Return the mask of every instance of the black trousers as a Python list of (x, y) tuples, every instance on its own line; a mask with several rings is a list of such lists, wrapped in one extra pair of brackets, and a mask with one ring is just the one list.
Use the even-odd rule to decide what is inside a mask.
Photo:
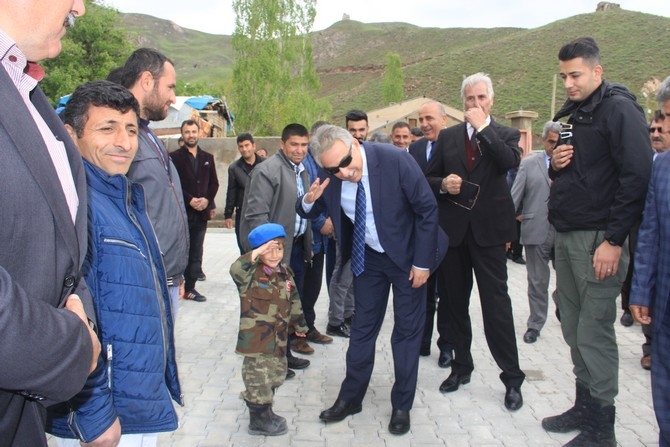
[(315, 315), (315, 307), (322, 285), (324, 263), (325, 253), (323, 252), (314, 254), (310, 263), (306, 263), (305, 267), (301, 300), (304, 316), (310, 331), (314, 329)]
[(202, 270), (203, 247), (207, 226), (207, 221), (202, 219), (199, 215), (195, 216), (189, 215), (188, 218), (190, 242), (188, 263), (184, 274), (185, 280), (185, 290), (187, 293), (194, 289), (196, 281)]
[(520, 370), (511, 303), (507, 287), (506, 253), (504, 244), (488, 247), (479, 247), (469, 229), (461, 245), (450, 247), (439, 269), (441, 277), (438, 286), (440, 290), (441, 304), (446, 304), (447, 316), (447, 330), (454, 347), (454, 358), (452, 362), (452, 373), (468, 374), (475, 370), (471, 353), (472, 331), (469, 310), (470, 299), (473, 283), (473, 270), (478, 284), (485, 334), (488, 346), (494, 359), (502, 371), (500, 378), (507, 387), (520, 386), (526, 375)]
[(451, 352), (453, 349), (452, 343), (450, 342), (447, 330), (447, 308), (446, 303), (438, 303), (439, 290), (437, 290), (437, 283), (439, 274), (436, 270), (428, 279), (426, 289), (426, 317), (421, 346), (422, 350), (430, 348), (434, 325), (435, 315), (437, 312), (437, 328), (439, 336), (437, 341), (437, 345), (440, 351), (446, 351)]

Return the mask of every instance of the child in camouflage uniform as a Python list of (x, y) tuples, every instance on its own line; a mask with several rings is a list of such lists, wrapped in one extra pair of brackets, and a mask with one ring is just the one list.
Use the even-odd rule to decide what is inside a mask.
[(231, 265), (230, 273), (238, 288), (241, 302), (239, 331), (236, 352), (244, 356), (242, 376), (246, 389), (241, 394), (249, 409), (250, 416), (249, 433), (253, 435), (284, 435), (288, 430), (285, 418), (276, 415), (272, 410), (274, 390), (283, 383), (287, 372), (286, 348), (289, 333), (306, 333), (307, 329), (292, 271), (282, 263), (285, 233), (283, 226), (272, 223), (268, 223), (259, 226), (249, 233), (248, 238), (252, 251), (243, 255)]

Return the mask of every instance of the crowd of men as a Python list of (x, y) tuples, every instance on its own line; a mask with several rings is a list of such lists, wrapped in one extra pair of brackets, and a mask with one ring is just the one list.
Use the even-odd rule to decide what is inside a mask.
[[(670, 146), (670, 77), (661, 84), (657, 97), (660, 108), (649, 122), (626, 86), (604, 80), (598, 45), (586, 36), (563, 45), (558, 54), (558, 66), (568, 99), (542, 132), (543, 150), (521, 159), (520, 131), (496, 122), (491, 113), (495, 96), (492, 79), (482, 72), (464, 78), (461, 89), (465, 122), (448, 128), (444, 104), (430, 101), (419, 109), (420, 131), (396, 122), (390, 135), (370, 134), (367, 115), (358, 109), (348, 112), (343, 127), (320, 122), (311, 127), (292, 122), (283, 129), (279, 151), (271, 156), (257, 154), (253, 136), (245, 132), (236, 138), (241, 158), (230, 165), (224, 217), (227, 228), (235, 228), (240, 254), (252, 250), (254, 229), (269, 223), (281, 226), (284, 265), (290, 266), (307, 332), (290, 334), (286, 348), (286, 379), (310, 362), (291, 353), (309, 354), (337, 336), (347, 338), (346, 375), (334, 404), (318, 416), (325, 422), (337, 422), (359, 412), (373, 373), (376, 342), (392, 289), (395, 320), (391, 340), (395, 374), (388, 431), (399, 436), (409, 431), (420, 357), (430, 354), (433, 326), (437, 327), (438, 366), (452, 369), (438, 390), (448, 394), (471, 382), (474, 367), (469, 307), (474, 277), (477, 281), (487, 344), (501, 372), (504, 407), (514, 412), (523, 406), (523, 384), (507, 282), (507, 244), (518, 237), (517, 220), (527, 257), (529, 316), (523, 342), (536, 343), (548, 315), (550, 260), (556, 271), (555, 305), (575, 375), (575, 404), (562, 414), (542, 419), (545, 431), (578, 433), (568, 446), (616, 446), (614, 401), (618, 391), (618, 353), (614, 331), (619, 293), (625, 310), (620, 323), (642, 322), (646, 339), (641, 365), (651, 369), (652, 394), (659, 427), (659, 445), (670, 446), (670, 306), (669, 156), (663, 154)], [(62, 35), (85, 11), (83, 1), (0, 0), (0, 109), (1, 180), (0, 333), (4, 341), (0, 356), (0, 444), (13, 446), (46, 445), (45, 431), (53, 434), (59, 446), (94, 445), (156, 445), (158, 433), (178, 428), (174, 403), (183, 404), (173, 334), (180, 299), (207, 301), (194, 287), (202, 279), (202, 249), (208, 221), (214, 217), (218, 180), (213, 156), (199, 147), (200, 125), (189, 119), (181, 124), (183, 146), (170, 154), (148, 125), (164, 118), (175, 99), (176, 71), (171, 60), (154, 49), (139, 48), (105, 79), (81, 84), (59, 118), (38, 86), (45, 73), (36, 62), (59, 55)], [(330, 302), (326, 336), (316, 328), (315, 304), (321, 290), (324, 268)], [(510, 192), (507, 173), (519, 168)]]

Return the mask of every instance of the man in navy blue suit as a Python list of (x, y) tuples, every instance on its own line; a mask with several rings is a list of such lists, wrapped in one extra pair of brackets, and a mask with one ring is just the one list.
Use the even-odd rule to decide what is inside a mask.
[[(670, 249), (670, 210), (668, 206), (670, 195), (670, 182), (667, 173), (670, 168), (670, 155), (666, 152), (655, 158), (648, 190), (634, 258), (634, 270), (630, 295), (630, 308), (634, 319), (643, 324), (650, 324), (653, 342), (651, 348), (653, 363), (651, 370), (651, 380), (654, 408), (659, 428), (659, 446), (664, 447), (670, 446), (670, 363), (670, 298)], [(664, 115), (662, 134), (670, 132), (670, 77), (667, 77), (658, 88), (657, 99)]]
[[(359, 412), (373, 371), (376, 339), (384, 319), (389, 291), (393, 286), (394, 326), (391, 340), (394, 360), (395, 382), (391, 392), (392, 412), (389, 431), (394, 434), (405, 434), (410, 428), (409, 413), (415, 396), (420, 347), (425, 317), (425, 285), (431, 270), (437, 266), (447, 246), (447, 238), (439, 227), (436, 201), (426, 182), (420, 169), (409, 154), (389, 144), (361, 143), (343, 128), (327, 125), (318, 130), (311, 143), (311, 149), (317, 163), (322, 167), (319, 177), (297, 204), (298, 211), (308, 217), (326, 208), (331, 216), (336, 233), (340, 237), (344, 263), (351, 258), (354, 275), (355, 312), (346, 359), (346, 375), (334, 405), (320, 414), (320, 420), (337, 421)], [(364, 221), (365, 227), (363, 264), (360, 272), (356, 270), (356, 218), (357, 192), (361, 186), (365, 191)]]

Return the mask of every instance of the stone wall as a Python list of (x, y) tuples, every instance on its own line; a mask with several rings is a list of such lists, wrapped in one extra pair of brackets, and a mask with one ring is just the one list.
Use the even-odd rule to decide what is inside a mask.
[[(226, 138), (203, 138), (199, 140), (199, 144), (200, 148), (210, 153), (214, 156), (217, 175), (219, 182), (219, 189), (215, 199), (217, 215), (215, 219), (223, 219), (228, 181), (228, 168), (230, 164), (239, 158), (239, 154), (235, 137), (230, 137)], [(267, 150), (269, 156), (274, 155), (280, 146), (280, 137), (254, 137), (257, 148), (263, 147)], [(171, 138), (161, 138), (169, 152), (176, 150), (178, 148), (177, 137)]]

